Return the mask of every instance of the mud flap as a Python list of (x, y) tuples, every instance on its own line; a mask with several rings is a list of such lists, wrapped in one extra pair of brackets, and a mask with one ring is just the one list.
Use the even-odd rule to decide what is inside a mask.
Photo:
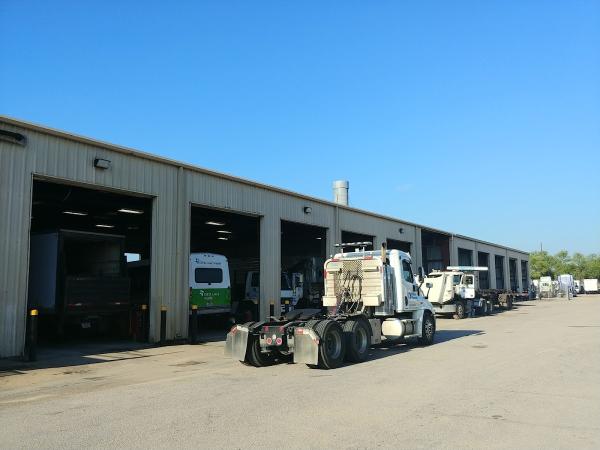
[(320, 339), (313, 329), (299, 327), (294, 330), (294, 352), (293, 357), (294, 363), (302, 363), (314, 365), (318, 365), (319, 353), (319, 343)]
[(227, 335), (225, 347), (225, 355), (240, 361), (245, 361), (248, 341), (249, 329), (241, 325), (238, 325), (230, 331)]

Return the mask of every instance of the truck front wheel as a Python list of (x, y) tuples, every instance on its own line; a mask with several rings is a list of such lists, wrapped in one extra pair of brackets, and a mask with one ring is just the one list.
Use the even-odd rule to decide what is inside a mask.
[(455, 318), (458, 319), (463, 319), (465, 318), (465, 314), (466, 308), (465, 303), (462, 301), (457, 301), (456, 304), (456, 313)]
[(432, 314), (426, 312), (423, 318), (422, 327), (422, 331), (421, 336), (419, 339), (419, 343), (422, 345), (431, 345), (433, 342), (436, 329), (435, 320)]
[(318, 364), (316, 367), (323, 369), (333, 369), (341, 366), (345, 356), (346, 344), (342, 327), (338, 322), (330, 320), (324, 320), (315, 325), (314, 330), (320, 338), (318, 353)]
[(371, 334), (370, 328), (364, 320), (350, 320), (345, 323), (343, 329), (346, 341), (346, 359), (351, 362), (362, 362), (366, 360), (371, 342), (370, 338)]

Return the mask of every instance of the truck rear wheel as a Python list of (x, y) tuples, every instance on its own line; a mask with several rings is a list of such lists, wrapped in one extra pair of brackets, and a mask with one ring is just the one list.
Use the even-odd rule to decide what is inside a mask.
[(489, 308), (488, 302), (485, 300), (483, 301), (482, 302), (481, 315), (483, 315), (484, 316), (489, 314), (488, 308)]
[(371, 336), (370, 328), (364, 320), (358, 319), (360, 320), (350, 320), (345, 323), (343, 329), (346, 342), (346, 360), (353, 362), (362, 362), (366, 360), (371, 342), (370, 336)]
[(330, 320), (324, 320), (317, 323), (314, 330), (320, 338), (318, 353), (319, 358), (317, 366), (309, 365), (314, 368), (317, 367), (323, 369), (334, 369), (341, 366), (345, 356), (346, 344), (342, 327), (338, 322)]
[(457, 301), (456, 304), (456, 311), (455, 318), (458, 319), (463, 319), (465, 318), (465, 314), (466, 308), (465, 303), (462, 301)]
[(421, 337), (419, 337), (419, 343), (422, 345), (429, 345), (433, 344), (436, 329), (435, 320), (432, 314), (428, 312), (425, 312), (423, 317)]
[(248, 342), (245, 362), (246, 362), (255, 367), (261, 367), (269, 365), (273, 362), (273, 358), (270, 354), (262, 353), (260, 345), (259, 336), (253, 334), (249, 334), (248, 338)]

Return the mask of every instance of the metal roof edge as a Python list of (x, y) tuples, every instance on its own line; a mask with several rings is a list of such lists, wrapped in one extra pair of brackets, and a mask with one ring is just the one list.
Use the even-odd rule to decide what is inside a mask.
[(139, 157), (160, 163), (183, 168), (192, 171), (263, 189), (291, 196), (309, 201), (366, 215), (420, 228), (426, 230), (466, 239), (528, 255), (528, 252), (454, 233), (381, 214), (366, 210), (338, 204), (333, 202), (266, 184), (208, 169), (135, 149), (61, 130), (0, 114), (0, 121), (10, 125), (20, 127), (93, 146), (102, 147), (108, 150), (127, 155)]

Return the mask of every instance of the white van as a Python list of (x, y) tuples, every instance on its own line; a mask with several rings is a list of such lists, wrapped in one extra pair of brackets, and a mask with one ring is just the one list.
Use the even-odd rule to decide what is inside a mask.
[(208, 253), (192, 253), (190, 256), (189, 269), (189, 276), (190, 292), (189, 297), (190, 305), (196, 305), (198, 308), (198, 314), (228, 314), (232, 312), (231, 286), (229, 268), (227, 258), (223, 255)]

